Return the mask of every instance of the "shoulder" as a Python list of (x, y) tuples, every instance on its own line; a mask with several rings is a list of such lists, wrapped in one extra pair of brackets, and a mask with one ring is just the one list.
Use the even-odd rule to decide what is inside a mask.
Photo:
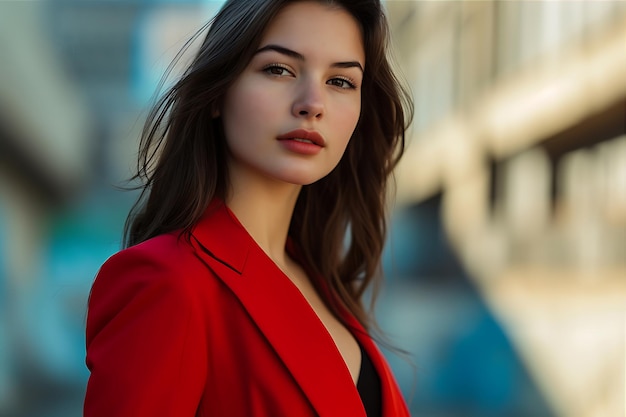
[(93, 284), (89, 300), (86, 322), (86, 363), (91, 373), (85, 400), (85, 415), (120, 416), (177, 415), (185, 410), (186, 415), (192, 415), (201, 397), (206, 375), (207, 315), (205, 295), (209, 293), (211, 281), (194, 260), (193, 250), (183, 237), (179, 239), (177, 233), (156, 237), (138, 245), (125, 249), (110, 257), (100, 269)]
[(201, 303), (200, 295), (202, 286), (207, 283), (206, 274), (210, 273), (195, 256), (193, 247), (177, 233), (171, 233), (158, 236), (135, 246), (123, 250), (108, 258), (98, 272), (92, 286), (88, 307), (88, 319), (98, 317), (105, 323), (120, 311), (132, 305), (148, 308), (158, 306), (165, 307), (169, 310), (179, 310), (184, 311), (198, 307)]
[(102, 280), (115, 280), (122, 276), (129, 278), (136, 277), (151, 281), (182, 281), (182, 278), (188, 276), (187, 271), (198, 267), (199, 263), (192, 247), (185, 238), (178, 233), (174, 232), (157, 236), (134, 246), (121, 250), (107, 259), (97, 273), (95, 284)]
[(104, 263), (102, 268), (104, 268), (121, 263), (129, 262), (133, 263), (138, 262), (155, 262), (162, 265), (174, 262), (175, 257), (186, 257), (192, 254), (192, 249), (184, 237), (178, 232), (172, 232), (157, 236), (135, 245), (121, 250), (110, 257)]

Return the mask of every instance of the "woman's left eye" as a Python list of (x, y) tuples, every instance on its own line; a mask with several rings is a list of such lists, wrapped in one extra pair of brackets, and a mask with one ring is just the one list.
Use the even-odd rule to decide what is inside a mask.
[(263, 71), (270, 75), (276, 76), (280, 76), (291, 75), (291, 71), (283, 66), (277, 64), (273, 64), (263, 68)]
[(351, 81), (347, 79), (343, 78), (333, 78), (328, 81), (327, 80), (327, 84), (343, 89), (355, 89), (356, 85)]

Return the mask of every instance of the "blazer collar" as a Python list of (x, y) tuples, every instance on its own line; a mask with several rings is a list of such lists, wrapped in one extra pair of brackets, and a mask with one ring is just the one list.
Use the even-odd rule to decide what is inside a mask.
[(257, 245), (232, 212), (221, 200), (215, 199), (208, 207), (199, 221), (192, 230), (192, 235), (202, 247), (204, 251), (212, 257), (230, 268), (239, 274), (242, 273), (251, 248)]
[[(192, 231), (192, 241), (199, 255), (215, 273), (235, 294), (301, 388), (320, 417), (343, 416), (366, 417), (358, 392), (343, 359), (328, 331), (295, 285), (260, 248), (233, 214), (222, 201), (214, 201), (207, 209), (204, 215)], [(369, 356), (380, 376), (383, 388), (383, 417), (404, 415), (396, 412), (403, 403), (389, 369), (381, 354), (355, 318), (348, 314), (346, 317), (349, 325), (356, 329), (355, 336)], [(356, 416), (353, 410), (361, 410)]]

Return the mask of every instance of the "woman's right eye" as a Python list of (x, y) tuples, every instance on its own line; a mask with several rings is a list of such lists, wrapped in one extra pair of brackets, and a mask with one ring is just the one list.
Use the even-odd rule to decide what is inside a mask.
[(267, 66), (262, 70), (268, 74), (276, 76), (281, 76), (292, 75), (291, 71), (285, 67), (281, 65), (277, 64), (272, 64)]

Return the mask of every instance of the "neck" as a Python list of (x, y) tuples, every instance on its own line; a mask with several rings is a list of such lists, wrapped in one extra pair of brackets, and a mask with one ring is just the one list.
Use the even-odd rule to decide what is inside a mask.
[(230, 191), (226, 199), (226, 204), (256, 242), (274, 262), (280, 265), (285, 265), (287, 258), (285, 247), (291, 220), (301, 186), (292, 184), (260, 181), (255, 183), (233, 181)]

